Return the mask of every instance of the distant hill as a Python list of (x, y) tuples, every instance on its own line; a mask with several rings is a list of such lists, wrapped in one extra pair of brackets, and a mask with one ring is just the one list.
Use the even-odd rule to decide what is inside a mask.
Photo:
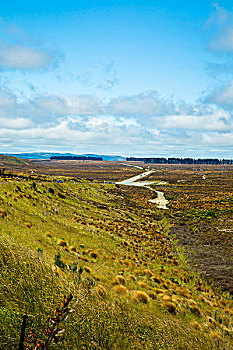
[[(31, 159), (46, 160), (50, 159), (51, 156), (80, 156), (79, 154), (65, 153), (59, 153), (39, 152), (31, 152), (33, 153), (29, 153), (9, 154), (5, 154), (8, 156), (12, 156), (17, 157), (22, 159), (26, 159), (30, 160)], [(87, 154), (82, 154), (80, 155), (82, 156), (95, 157), (101, 157), (106, 161), (123, 161), (127, 159), (124, 157), (119, 156), (115, 155), (107, 155)]]
[(24, 160), (19, 158), (19, 157), (10, 156), (6, 155), (1, 155), (0, 153), (0, 167), (2, 167), (6, 166), (6, 167), (18, 165), (28, 165), (28, 162)]

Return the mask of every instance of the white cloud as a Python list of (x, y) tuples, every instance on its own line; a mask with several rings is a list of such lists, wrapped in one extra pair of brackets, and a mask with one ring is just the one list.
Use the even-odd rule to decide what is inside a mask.
[(119, 97), (112, 99), (108, 105), (108, 109), (112, 114), (117, 115), (124, 115), (137, 117), (138, 116), (142, 116), (146, 117), (151, 116), (162, 115), (167, 114), (173, 111), (174, 113), (175, 106), (173, 102), (163, 100), (156, 91), (149, 91), (151, 92), (144, 93), (128, 96)]
[(225, 133), (217, 133), (217, 132), (206, 134), (204, 133), (202, 136), (202, 142), (206, 144), (207, 145), (212, 146), (230, 147), (229, 152), (231, 148), (232, 151), (233, 149), (233, 131)]
[(14, 120), (7, 118), (0, 118), (0, 128), (11, 129), (17, 129), (15, 130), (21, 129), (25, 129), (33, 126), (33, 124), (31, 120), (24, 118), (14, 118)]
[(226, 84), (212, 93), (208, 96), (206, 97), (205, 101), (208, 103), (212, 103), (232, 111), (233, 107), (233, 82), (230, 83)]
[(158, 124), (162, 125), (164, 129), (175, 129), (198, 130), (221, 131), (228, 131), (229, 129), (233, 129), (233, 121), (230, 116), (229, 112), (226, 112), (222, 110), (213, 111), (213, 113), (208, 115), (176, 115), (166, 116), (158, 121), (157, 121), (156, 125)]
[(49, 54), (46, 50), (42, 49), (38, 49), (32, 48), (25, 46), (13, 46), (7, 45), (0, 48), (0, 69), (6, 70), (11, 69), (30, 70), (47, 68), (49, 66), (53, 63), (54, 59), (51, 54)]
[(209, 48), (211, 51), (218, 52), (233, 52), (233, 13), (228, 11), (222, 7), (221, 7), (216, 3), (214, 3), (213, 6), (214, 11), (213, 12), (207, 23), (210, 28), (211, 26), (214, 30), (214, 34), (213, 38), (210, 42), (209, 44)]

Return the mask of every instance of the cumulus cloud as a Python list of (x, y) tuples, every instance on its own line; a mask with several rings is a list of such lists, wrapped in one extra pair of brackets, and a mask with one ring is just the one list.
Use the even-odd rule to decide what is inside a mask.
[[(5, 150), (7, 144), (10, 150), (23, 150), (60, 148), (64, 151), (102, 153), (107, 152), (125, 154), (138, 154), (137, 149), (142, 154), (175, 154), (189, 151), (188, 149), (201, 151), (210, 145), (212, 134), (221, 135), (233, 133), (233, 123), (231, 113), (219, 108), (201, 104), (192, 105), (163, 99), (156, 93), (152, 92), (128, 96), (117, 97), (109, 101), (105, 102), (94, 96), (76, 95), (78, 96), (35, 94), (30, 98), (20, 99), (9, 91), (3, 89), (0, 93), (0, 147)], [(223, 147), (233, 147), (232, 137), (227, 137), (223, 143)]]

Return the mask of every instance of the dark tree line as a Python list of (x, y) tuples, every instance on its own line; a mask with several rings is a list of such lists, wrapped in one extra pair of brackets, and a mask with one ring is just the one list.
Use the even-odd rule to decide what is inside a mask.
[(198, 164), (203, 164), (222, 165), (231, 165), (233, 164), (233, 160), (227, 159), (218, 159), (206, 158), (204, 159), (184, 158), (143, 158), (131, 157), (127, 157), (126, 160), (129, 161), (141, 161), (145, 163), (146, 164), (189, 164), (193, 165)]

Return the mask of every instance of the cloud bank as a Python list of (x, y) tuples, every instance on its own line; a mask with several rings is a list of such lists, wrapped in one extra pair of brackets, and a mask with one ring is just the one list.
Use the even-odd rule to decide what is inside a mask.
[(76, 152), (117, 153), (124, 155), (168, 155), (199, 156), (213, 155), (211, 150), (218, 150), (218, 156), (230, 154), (233, 149), (233, 119), (231, 113), (219, 107), (211, 107), (206, 104), (188, 104), (162, 99), (156, 91), (128, 96), (121, 96), (111, 99), (107, 102), (100, 99), (95, 96), (81, 95), (61, 95), (35, 94), (31, 98), (19, 99), (10, 91), (2, 89), (0, 93), (0, 146), (1, 152), (48, 150), (55, 150)]

